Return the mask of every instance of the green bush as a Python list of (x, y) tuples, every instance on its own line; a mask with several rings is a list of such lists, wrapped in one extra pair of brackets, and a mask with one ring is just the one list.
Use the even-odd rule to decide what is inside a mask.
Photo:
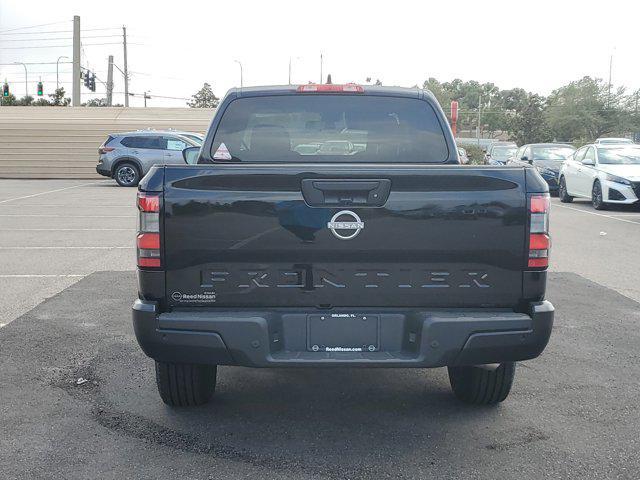
[(468, 157), (470, 161), (470, 164), (484, 164), (484, 156), (485, 152), (482, 148), (476, 145), (469, 144), (465, 144), (460, 146), (465, 149)]

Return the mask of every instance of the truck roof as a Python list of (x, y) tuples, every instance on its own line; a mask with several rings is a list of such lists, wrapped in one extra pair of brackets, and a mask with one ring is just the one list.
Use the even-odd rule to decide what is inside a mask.
[[(248, 96), (258, 96), (278, 94), (295, 94), (301, 85), (293, 84), (295, 85), (250, 86), (252, 87), (236, 87), (229, 90), (227, 94), (235, 93), (237, 97)], [(422, 92), (432, 98), (431, 91), (421, 89), (416, 87), (412, 88), (392, 86), (359, 85), (364, 89), (364, 93), (359, 93), (359, 95), (373, 94), (411, 97), (418, 98)]]

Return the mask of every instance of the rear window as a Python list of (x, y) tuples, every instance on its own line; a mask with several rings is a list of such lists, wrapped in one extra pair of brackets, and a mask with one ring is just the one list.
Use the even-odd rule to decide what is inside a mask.
[(211, 155), (214, 161), (257, 162), (384, 162), (441, 163), (447, 160), (448, 150), (443, 130), (433, 109), (427, 102), (411, 98), (346, 95), (301, 94), (301, 95), (242, 98), (231, 102), (224, 113), (212, 144)]
[(163, 149), (161, 138), (154, 136), (132, 136), (123, 138), (120, 143), (125, 146), (130, 148), (151, 149)]
[(532, 160), (539, 160), (564, 161), (568, 157), (572, 155), (575, 151), (574, 147), (554, 146), (548, 146), (544, 147), (533, 147)]

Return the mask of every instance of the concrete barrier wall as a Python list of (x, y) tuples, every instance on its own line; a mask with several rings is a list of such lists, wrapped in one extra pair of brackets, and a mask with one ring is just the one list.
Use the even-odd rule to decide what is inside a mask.
[(215, 109), (163, 108), (85, 107), (13, 107), (1, 106), (0, 111), (0, 178), (100, 178), (95, 171), (98, 156), (97, 149), (110, 133), (114, 133), (148, 128), (185, 130), (203, 133), (207, 130)]

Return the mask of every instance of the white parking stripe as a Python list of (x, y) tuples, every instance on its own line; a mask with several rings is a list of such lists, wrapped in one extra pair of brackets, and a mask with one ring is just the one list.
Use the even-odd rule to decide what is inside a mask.
[(36, 214), (0, 214), (0, 217), (36, 217), (59, 218), (136, 218), (136, 215), (58, 215)]
[[(52, 207), (56, 208), (65, 207), (78, 207), (78, 204), (14, 204), (12, 205), (0, 205), (0, 208), (31, 207), (43, 208), (44, 207)], [(135, 204), (125, 205), (91, 205), (84, 203), (80, 207), (87, 208), (136, 208)]]
[(57, 189), (47, 191), (20, 197), (16, 197), (3, 200), (0, 200), (0, 204), (18, 200), (36, 197), (42, 195), (63, 191), (71, 189), (78, 188), (90, 185), (96, 185), (102, 182), (92, 182), (88, 183)]
[(611, 219), (626, 223), (628, 223), (640, 225), (640, 221), (634, 221), (610, 215), (585, 210), (555, 203), (553, 205), (554, 208), (557, 207), (563, 208), (583, 213), (597, 216)]
[(0, 278), (82, 278), (87, 275), (81, 274), (17, 274), (13, 275), (9, 274), (7, 275), (0, 275)]
[(43, 249), (58, 250), (73, 249), (80, 250), (84, 249), (95, 250), (126, 249), (134, 249), (134, 246), (0, 246), (0, 250), (36, 250)]
[(135, 226), (130, 228), (16, 228), (0, 229), (0, 231), (12, 232), (19, 231), (130, 231), (136, 231)]

